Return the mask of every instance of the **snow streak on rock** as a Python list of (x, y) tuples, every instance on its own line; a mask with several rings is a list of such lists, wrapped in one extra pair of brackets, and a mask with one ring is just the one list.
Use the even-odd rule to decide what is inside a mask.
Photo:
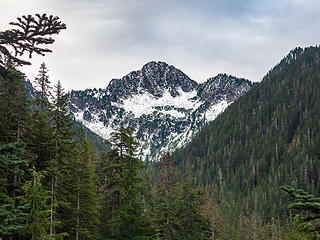
[(166, 151), (171, 151), (186, 144), (202, 126), (213, 120), (235, 100), (249, 90), (254, 85), (249, 81), (224, 74), (220, 74), (213, 78), (208, 79), (205, 83), (199, 84), (191, 79), (178, 69), (163, 62), (149, 62), (141, 70), (132, 72), (121, 79), (113, 79), (106, 89), (89, 89), (82, 91), (71, 91), (70, 96), (70, 106), (76, 120), (81, 122), (87, 127), (102, 137), (108, 139), (113, 131), (122, 127), (133, 127), (141, 142), (140, 152), (143, 159), (157, 160)]

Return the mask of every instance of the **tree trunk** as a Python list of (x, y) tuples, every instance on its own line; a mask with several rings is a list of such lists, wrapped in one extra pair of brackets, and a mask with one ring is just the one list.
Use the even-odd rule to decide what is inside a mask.
[(80, 213), (79, 215), (80, 209), (80, 185), (79, 187), (80, 182), (80, 178), (78, 175), (78, 187), (77, 191), (78, 189), (77, 194), (77, 220), (76, 235), (76, 240), (79, 240), (79, 233), (80, 217)]
[(50, 211), (51, 209), (50, 214), (50, 236), (54, 235), (53, 234), (53, 212), (54, 196), (54, 178), (52, 175), (51, 184), (51, 206)]

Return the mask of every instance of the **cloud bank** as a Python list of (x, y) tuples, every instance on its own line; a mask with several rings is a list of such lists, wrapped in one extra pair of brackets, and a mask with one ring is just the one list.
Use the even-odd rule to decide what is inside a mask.
[(253, 81), (260, 81), (264, 75), (292, 49), (298, 46), (302, 47), (319, 44), (320, 26), (318, 19), (318, 13), (320, 9), (320, 1), (314, 0), (227, 0), (223, 1), (213, 0), (201, 0), (197, 1), (185, 0), (164, 0), (160, 1), (152, 0), (79, 0), (75, 1), (67, 0), (2, 0), (1, 7), (4, 10), (0, 17), (0, 30), (4, 30), (9, 27), (7, 23), (24, 14), (44, 13), (58, 15), (67, 25), (68, 29), (60, 33), (52, 47), (53, 53), (43, 57), (36, 56), (32, 60), (33, 66), (21, 68), (32, 81), (36, 75), (40, 64), (43, 60), (48, 65), (50, 78), (53, 83), (61, 80), (66, 89), (81, 89), (97, 87), (105, 88), (112, 78), (119, 78), (131, 71), (140, 69), (144, 64), (150, 61), (164, 61), (179, 68), (193, 79), (200, 82), (221, 72), (247, 78)]

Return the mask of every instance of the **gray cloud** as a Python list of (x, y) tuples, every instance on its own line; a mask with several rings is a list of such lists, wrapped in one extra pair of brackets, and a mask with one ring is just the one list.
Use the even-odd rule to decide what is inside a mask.
[[(54, 53), (48, 55), (44, 58), (38, 57), (33, 58), (33, 66), (22, 68), (33, 79), (41, 62), (45, 61), (51, 70), (50, 75), (53, 82), (61, 80), (67, 89), (83, 89), (89, 87), (105, 87), (112, 78), (119, 78), (133, 70), (139, 69), (147, 62), (153, 60), (165, 61), (179, 68), (192, 78), (200, 82), (220, 72), (224, 72), (257, 81), (285, 55), (296, 46), (306, 46), (319, 44), (320, 23), (317, 19), (320, 2), (316, 0), (227, 0), (223, 1), (213, 0), (201, 0), (197, 1), (185, 0), (80, 0), (76, 1), (66, 0), (2, 0), (2, 8), (7, 10), (0, 17), (0, 27), (5, 28), (6, 23), (23, 14), (39, 12), (46, 12), (57, 15), (67, 24), (68, 29), (59, 35), (55, 44), (52, 48)], [(20, 5), (19, 11), (15, 8)]]

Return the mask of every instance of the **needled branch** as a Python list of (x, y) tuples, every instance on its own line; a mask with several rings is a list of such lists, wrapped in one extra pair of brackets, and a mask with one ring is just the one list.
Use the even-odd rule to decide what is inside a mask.
[(50, 49), (45, 47), (44, 45), (52, 44), (55, 40), (50, 35), (58, 34), (61, 30), (66, 29), (66, 25), (60, 21), (59, 17), (50, 15), (49, 17), (45, 14), (37, 14), (34, 16), (30, 15), (24, 16), (17, 18), (17, 22), (10, 22), (10, 25), (15, 26), (15, 29), (8, 30), (0, 32), (0, 64), (4, 65), (6, 60), (10, 59), (10, 60), (18, 65), (30, 65), (31, 63), (27, 61), (20, 58), (23, 54), (27, 53), (30, 59), (34, 53), (44, 56), (46, 52), (47, 53), (52, 51)]

